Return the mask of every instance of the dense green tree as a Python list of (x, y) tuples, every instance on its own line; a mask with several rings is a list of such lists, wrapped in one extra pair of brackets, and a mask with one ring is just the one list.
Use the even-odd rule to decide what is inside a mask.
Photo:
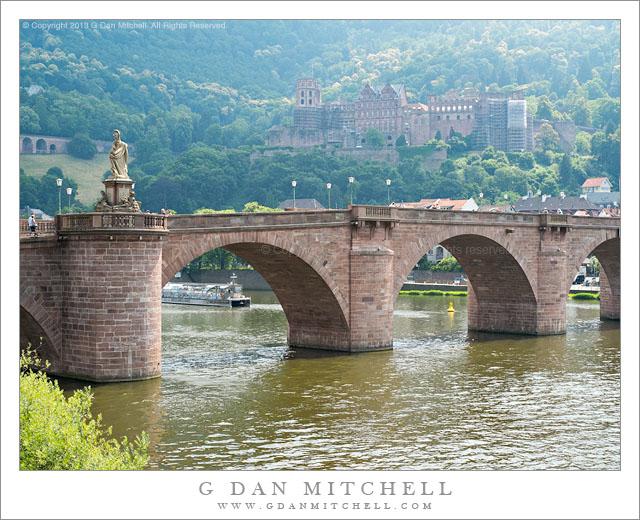
[(560, 149), (560, 139), (558, 134), (550, 124), (545, 123), (541, 126), (539, 134), (535, 137), (535, 144), (536, 150), (558, 152)]
[(279, 212), (283, 210), (277, 208), (273, 208), (261, 205), (254, 201), (255, 202), (249, 202), (244, 205), (242, 212)]
[(73, 139), (68, 143), (67, 148), (68, 152), (75, 157), (83, 159), (92, 159), (97, 152), (97, 148), (93, 140), (86, 134), (79, 133), (74, 135)]
[(462, 268), (459, 263), (455, 257), (451, 256), (443, 259), (433, 266), (432, 269), (433, 271), (444, 272), (463, 272)]
[(574, 150), (576, 154), (583, 155), (591, 155), (591, 138), (589, 134), (585, 132), (578, 132), (574, 144)]
[(250, 135), (251, 131), (250, 127), (246, 120), (239, 118), (229, 125), (222, 128), (222, 144), (230, 148), (239, 146), (244, 143), (245, 139)]
[(204, 142), (209, 145), (222, 144), (222, 128), (217, 123), (212, 123), (206, 130), (204, 136)]
[(598, 99), (593, 102), (592, 101), (593, 124), (596, 128), (604, 128), (610, 121), (617, 127), (620, 123), (620, 99)]
[(518, 161), (518, 166), (523, 170), (530, 170), (534, 167), (535, 163), (535, 159), (533, 153), (529, 152), (524, 152), (519, 154)]
[(544, 119), (549, 121), (554, 120), (553, 111), (553, 106), (547, 95), (538, 98), (537, 103), (537, 110), (536, 115), (538, 119)]
[(578, 97), (572, 105), (570, 113), (571, 116), (576, 125), (587, 126), (591, 126), (591, 111), (589, 106), (586, 100), (582, 97)]
[(66, 194), (66, 189), (70, 187), (72, 190), (71, 202), (72, 206), (82, 211), (86, 211), (90, 208), (85, 207), (76, 200), (77, 189), (78, 187), (77, 183), (71, 179), (65, 177), (62, 171), (59, 167), (51, 167), (44, 176), (39, 179), (26, 175), (22, 169), (20, 169), (20, 207), (23, 208), (27, 206), (40, 209), (50, 215), (54, 215), (58, 209), (58, 190), (56, 182), (57, 178), (62, 178), (63, 182), (60, 191), (64, 195), (61, 199), (66, 207), (70, 199)]
[(375, 128), (371, 128), (366, 131), (365, 137), (366, 145), (375, 148), (380, 148), (384, 147), (385, 142), (382, 134)]
[(563, 154), (562, 159), (560, 163), (558, 171), (559, 177), (561, 184), (567, 186), (571, 183), (572, 179), (572, 167), (570, 158), (568, 154)]
[(406, 139), (403, 133), (396, 139), (395, 146), (399, 147), (408, 145), (407, 144)]
[(40, 132), (40, 119), (37, 113), (33, 109), (28, 106), (21, 105), (20, 108), (20, 133), (36, 134)]

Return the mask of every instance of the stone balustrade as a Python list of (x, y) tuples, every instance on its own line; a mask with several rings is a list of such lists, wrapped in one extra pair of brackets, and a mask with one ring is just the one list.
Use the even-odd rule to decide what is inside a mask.
[(153, 232), (167, 232), (167, 216), (155, 214), (137, 213), (109, 213), (98, 212), (94, 213), (56, 215), (56, 229), (59, 234), (70, 234), (86, 232), (130, 232), (132, 231), (144, 233)]
[[(39, 235), (50, 234), (55, 234), (56, 230), (55, 221), (53, 220), (37, 220), (37, 232)], [(20, 219), (19, 225), (20, 233), (21, 235), (26, 234), (30, 234), (30, 229), (28, 223), (28, 219)]]

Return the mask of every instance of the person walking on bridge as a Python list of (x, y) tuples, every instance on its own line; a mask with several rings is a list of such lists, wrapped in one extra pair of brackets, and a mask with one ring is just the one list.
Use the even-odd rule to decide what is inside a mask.
[(28, 221), (28, 225), (30, 229), (30, 236), (34, 237), (38, 237), (37, 230), (37, 223), (35, 219), (35, 215), (32, 213), (29, 218)]

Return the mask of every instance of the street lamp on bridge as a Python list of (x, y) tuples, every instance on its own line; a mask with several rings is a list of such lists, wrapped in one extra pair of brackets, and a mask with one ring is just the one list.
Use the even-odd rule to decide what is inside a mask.
[(70, 187), (69, 186), (66, 190), (68, 197), (68, 203), (69, 213), (71, 213), (70, 197), (71, 197), (72, 192), (72, 188)]
[(353, 203), (353, 187), (354, 177), (349, 177), (350, 195), (350, 205), (354, 204)]
[(328, 197), (328, 209), (331, 209), (330, 197), (331, 183), (327, 183)]
[(61, 213), (61, 188), (63, 181), (63, 179), (59, 178), (55, 180), (58, 188), (59, 198), (59, 204), (58, 213)]
[(295, 202), (296, 204), (295, 194), (295, 190), (297, 182), (294, 179), (291, 184), (292, 184), (293, 192), (293, 209), (297, 208), (296, 207)]
[(390, 204), (390, 188), (391, 180), (389, 179), (386, 180), (387, 190), (387, 206), (391, 205)]

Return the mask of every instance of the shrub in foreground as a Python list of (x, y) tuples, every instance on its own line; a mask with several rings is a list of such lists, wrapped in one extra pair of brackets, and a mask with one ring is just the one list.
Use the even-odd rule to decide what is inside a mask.
[(92, 397), (90, 388), (75, 391), (70, 398), (66, 399), (56, 381), (49, 380), (45, 373), (33, 368), (41, 363), (28, 351), (21, 356), (20, 395), (20, 469), (25, 470), (127, 470), (142, 469), (148, 462), (148, 437), (144, 432), (131, 444), (125, 436), (119, 444), (115, 439), (109, 439), (111, 428), (103, 429), (100, 414), (93, 420), (90, 409)]

